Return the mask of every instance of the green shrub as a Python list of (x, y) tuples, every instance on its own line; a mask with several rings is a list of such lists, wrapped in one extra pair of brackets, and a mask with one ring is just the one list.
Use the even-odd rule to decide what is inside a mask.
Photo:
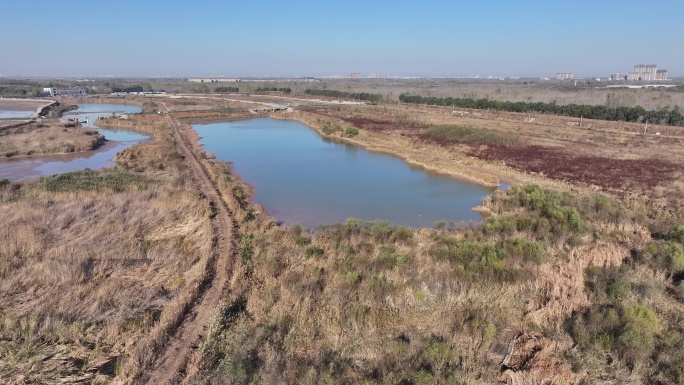
[(409, 244), (413, 239), (414, 233), (412, 229), (406, 227), (400, 226), (394, 228), (390, 236), (390, 241), (397, 243)]
[(350, 284), (355, 284), (360, 281), (360, 277), (359, 273), (355, 272), (347, 272), (345, 276), (345, 281)]
[(0, 187), (2, 187), (6, 186), (10, 184), (10, 181), (7, 179), (0, 179)]
[(543, 259), (542, 254), (542, 246), (536, 242), (529, 242), (523, 239), (507, 239), (497, 244), (497, 248), (504, 251), (508, 256), (515, 257), (522, 259), (523, 261), (527, 261), (535, 263), (541, 263)]
[(358, 129), (352, 126), (350, 126), (345, 129), (344, 134), (345, 137), (350, 137), (350, 138), (355, 136), (358, 135), (359, 131)]
[(628, 360), (633, 361), (644, 359), (649, 356), (655, 347), (655, 338), (660, 329), (659, 321), (653, 312), (644, 306), (634, 305), (623, 309), (621, 316), (621, 328), (618, 340), (619, 344), (623, 349), (622, 353)]
[(390, 268), (397, 265), (402, 265), (408, 262), (408, 256), (403, 254), (397, 253), (393, 247), (384, 246), (380, 246), (379, 250), (379, 254), (377, 260), (381, 267)]
[(295, 245), (302, 246), (307, 245), (311, 243), (311, 238), (304, 236), (300, 235), (296, 235), (294, 241), (295, 241)]
[(498, 281), (514, 281), (521, 276), (521, 273), (516, 267), (504, 265), (504, 261), (508, 256), (507, 251), (491, 243), (468, 241), (456, 241), (452, 243), (447, 243), (437, 244), (428, 250), (428, 254), (436, 260), (445, 260), (451, 262), (464, 277), (471, 278), (491, 278)]
[(240, 253), (242, 262), (243, 264), (247, 264), (252, 257), (254, 252), (252, 242), (253, 238), (253, 234), (248, 234), (243, 237), (242, 241), (242, 245)]
[(671, 274), (676, 274), (684, 271), (684, 247), (681, 243), (662, 240), (658, 240), (649, 243), (644, 249), (637, 254), (638, 260), (657, 270), (664, 270)]
[(684, 224), (683, 224), (676, 226), (673, 230), (671, 236), (672, 239), (680, 243), (684, 244)]
[(392, 230), (388, 222), (383, 221), (373, 222), (371, 229), (371, 233), (375, 238), (377, 240), (387, 240), (392, 232)]
[(315, 246), (309, 246), (305, 251), (305, 256), (308, 258), (316, 257), (320, 257), (324, 255), (324, 251), (322, 248)]
[(571, 328), (571, 335), (582, 349), (591, 348), (615, 352), (630, 363), (646, 358), (652, 353), (655, 347), (657, 334), (660, 330), (659, 320), (651, 310), (642, 306), (635, 305), (622, 308), (594, 306), (584, 314), (575, 318)]

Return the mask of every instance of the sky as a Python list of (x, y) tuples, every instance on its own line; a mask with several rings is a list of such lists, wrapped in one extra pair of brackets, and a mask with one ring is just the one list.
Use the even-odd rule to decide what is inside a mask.
[(628, 72), (637, 64), (657, 64), (659, 68), (668, 69), (670, 76), (684, 76), (684, 0), (635, 1), (631, 0), (519, 1), (509, 0), (451, 1), (431, 0), (263, 1), (91, 0), (66, 0), (59, 2), (43, 0), (0, 0), (0, 76), (90, 77), (99, 76), (170, 76), (177, 77), (200, 76), (324, 76), (376, 72), (383, 76), (457, 77), (484, 76), (552, 77), (557, 72), (573, 72), (577, 76), (608, 76), (615, 72)]

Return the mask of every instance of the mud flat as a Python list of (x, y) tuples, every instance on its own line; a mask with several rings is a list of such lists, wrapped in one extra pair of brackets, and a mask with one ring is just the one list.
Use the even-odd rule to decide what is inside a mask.
[(50, 100), (22, 99), (0, 99), (0, 119), (13, 118), (28, 118), (37, 116), (42, 109), (54, 103), (54, 101)]

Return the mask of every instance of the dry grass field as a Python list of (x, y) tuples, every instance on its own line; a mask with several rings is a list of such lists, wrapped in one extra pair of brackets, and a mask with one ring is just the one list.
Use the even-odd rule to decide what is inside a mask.
[(147, 131), (156, 131), (158, 140), (154, 143), (136, 147), (121, 154), (123, 160), (119, 167), (100, 172), (86, 171), (48, 177), (35, 181), (9, 184), (0, 188), (2, 233), (0, 245), (0, 376), (4, 383), (55, 383), (60, 381), (109, 383), (114, 376), (120, 375), (123, 365), (134, 366), (131, 362), (144, 362), (154, 352), (139, 350), (146, 340), (161, 342), (177, 323), (205, 275), (213, 237), (208, 219), (212, 212), (188, 180), (172, 141), (164, 132), (163, 125), (156, 128), (153, 121), (144, 125)]
[(51, 121), (44, 122), (31, 122), (13, 127), (0, 128), (0, 158), (46, 154), (71, 153), (91, 150), (95, 149), (104, 143), (105, 138), (94, 130), (87, 128), (81, 128), (77, 123), (62, 123)]
[[(324, 135), (400, 156), (411, 163), (484, 184), (510, 183), (513, 187), (497, 192), (481, 204), (489, 215), (483, 223), (437, 223), (433, 229), (413, 230), (382, 222), (364, 223), (355, 219), (309, 231), (296, 226), (282, 227), (258, 205), (228, 163), (216, 161), (199, 147), (189, 123), (254, 116), (229, 109), (259, 106), (270, 97), (211, 98), (126, 98), (127, 102), (142, 104), (149, 114), (105, 122), (153, 132), (154, 142), (137, 145), (118, 155), (116, 168), (65, 174), (32, 181), (0, 185), (0, 381), (7, 383), (96, 383), (141, 384), (163, 377), (184, 384), (303, 383), (424, 384), (515, 384), (684, 383), (684, 282), (684, 226), (682, 219), (681, 141), (684, 137), (678, 128), (636, 125), (577, 119), (413, 106), (338, 106), (270, 114), (276, 118), (301, 120)], [(212, 271), (217, 243), (223, 236), (233, 239), (226, 254), (220, 272)], [(220, 212), (231, 218), (217, 227)], [(185, 331), (202, 331), (187, 339)]]

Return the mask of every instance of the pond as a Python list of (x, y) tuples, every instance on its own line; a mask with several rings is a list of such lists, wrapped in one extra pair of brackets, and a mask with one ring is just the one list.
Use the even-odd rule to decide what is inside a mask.
[[(60, 173), (82, 170), (86, 168), (98, 169), (115, 165), (114, 158), (116, 154), (149, 137), (135, 132), (120, 130), (112, 130), (96, 128), (99, 133), (105, 136), (107, 142), (96, 150), (78, 153), (68, 154), (43, 155), (33, 157), (4, 160), (0, 162), (0, 179), (8, 179), (12, 181), (35, 178)], [(65, 118), (77, 118), (81, 121), (89, 120), (87, 126), (95, 128), (94, 123), (98, 116), (108, 117), (114, 113), (118, 115), (141, 112), (140, 106), (105, 104), (79, 104), (79, 109), (65, 114)]]
[(192, 125), (201, 137), (200, 143), (219, 160), (230, 161), (241, 178), (254, 187), (254, 199), (268, 210), (271, 215), (287, 224), (298, 224), (310, 228), (323, 224), (340, 222), (352, 217), (367, 221), (382, 220), (415, 228), (432, 227), (436, 221), (482, 221), (481, 215), (472, 209), (494, 190), (414, 167), (394, 156), (369, 152), (363, 148), (325, 139), (301, 122), (265, 118), (251, 120)]

